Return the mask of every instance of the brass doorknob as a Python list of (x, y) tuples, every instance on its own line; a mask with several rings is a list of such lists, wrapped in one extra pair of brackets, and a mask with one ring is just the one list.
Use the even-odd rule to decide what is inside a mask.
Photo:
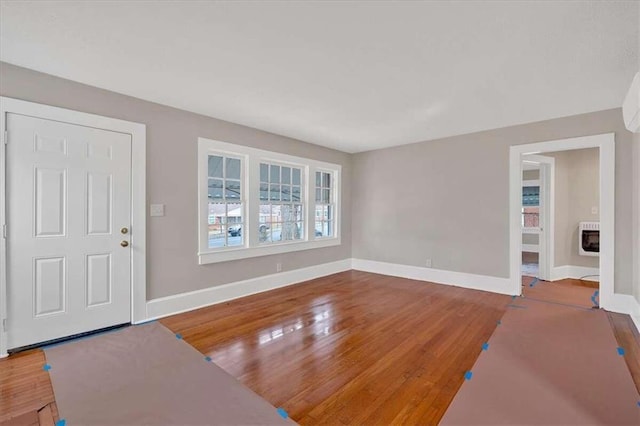
[(125, 240), (121, 241), (120, 245), (123, 247), (127, 247), (129, 246), (129, 242)]
[(123, 234), (127, 234), (128, 232), (128, 228), (124, 227), (122, 228), (121, 228), (120, 232)]

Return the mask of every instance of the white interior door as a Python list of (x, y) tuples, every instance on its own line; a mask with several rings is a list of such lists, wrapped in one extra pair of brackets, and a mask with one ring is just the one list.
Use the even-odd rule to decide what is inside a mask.
[(131, 135), (16, 114), (7, 114), (6, 122), (9, 138), (7, 149), (7, 318), (8, 345), (10, 349), (106, 327), (131, 322), (131, 251), (128, 245), (131, 216)]

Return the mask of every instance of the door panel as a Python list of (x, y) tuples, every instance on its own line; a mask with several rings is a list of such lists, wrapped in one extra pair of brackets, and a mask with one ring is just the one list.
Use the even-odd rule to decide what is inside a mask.
[(131, 249), (120, 245), (122, 240), (128, 240), (129, 234), (121, 235), (119, 229), (131, 226), (131, 135), (14, 114), (7, 114), (7, 128), (11, 140), (7, 147), (7, 245), (8, 345), (10, 349), (123, 323), (130, 322), (131, 280)]

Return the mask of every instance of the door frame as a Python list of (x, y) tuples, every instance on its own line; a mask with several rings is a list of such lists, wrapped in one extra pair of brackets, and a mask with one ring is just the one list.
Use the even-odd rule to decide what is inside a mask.
[(0, 225), (2, 229), (0, 236), (0, 358), (7, 356), (7, 332), (6, 321), (8, 321), (7, 290), (7, 241), (4, 231), (7, 224), (6, 211), (7, 202), (6, 195), (6, 145), (9, 137), (6, 126), (6, 115), (12, 113), (127, 134), (131, 135), (131, 249), (131, 322), (136, 323), (146, 320), (146, 125), (37, 103), (0, 96), (0, 128), (2, 139), (0, 146), (0, 175), (2, 179), (0, 186)]
[(510, 150), (510, 287), (513, 295), (520, 295), (522, 291), (521, 276), (521, 267), (522, 235), (520, 222), (521, 206), (522, 158), (525, 155), (590, 148), (599, 148), (599, 188), (600, 198), (599, 202), (600, 216), (600, 279), (599, 302), (600, 307), (609, 310), (615, 310), (616, 305), (614, 287), (615, 231), (615, 133), (603, 134), (519, 145), (511, 145)]
[(555, 255), (555, 158), (539, 155), (522, 155), (523, 161), (538, 164), (540, 192), (541, 198), (540, 209), (542, 221), (542, 225), (538, 235), (539, 259), (539, 271), (538, 276), (539, 280), (552, 281)]

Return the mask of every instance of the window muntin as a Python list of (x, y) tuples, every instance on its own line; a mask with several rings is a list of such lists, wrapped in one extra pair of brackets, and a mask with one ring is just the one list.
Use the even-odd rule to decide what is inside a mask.
[(245, 245), (242, 234), (244, 211), (242, 193), (242, 159), (225, 155), (209, 154), (207, 160), (207, 187), (208, 237), (207, 248), (212, 249), (221, 249), (227, 247), (237, 247)]
[(315, 238), (333, 237), (334, 233), (334, 224), (335, 226), (334, 211), (335, 207), (333, 193), (333, 173), (324, 171), (316, 171), (315, 176)]
[(305, 222), (304, 218), (303, 181), (303, 169), (299, 167), (268, 162), (260, 162), (260, 195), (258, 238), (260, 243), (272, 243), (284, 241), (294, 241), (304, 239)]

